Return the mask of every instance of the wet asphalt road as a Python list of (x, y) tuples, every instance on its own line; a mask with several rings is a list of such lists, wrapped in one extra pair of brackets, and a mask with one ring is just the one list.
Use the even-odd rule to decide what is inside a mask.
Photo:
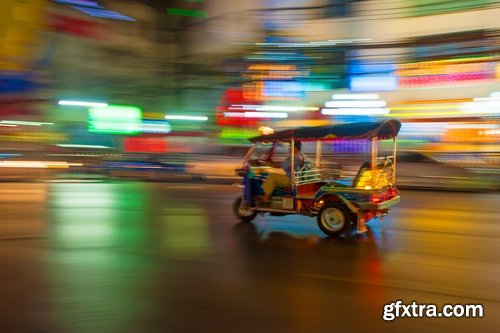
[[(500, 194), (415, 191), (402, 191), (402, 201), (383, 222), (372, 221), (367, 235), (327, 239), (318, 229), (313, 218), (295, 216), (281, 217), (259, 217), (251, 224), (238, 223), (232, 215), (231, 205), (238, 192), (238, 187), (222, 185), (125, 182), (90, 183), (0, 183), (0, 332), (276, 332), (498, 332), (500, 322)], [(428, 304), (483, 304), (484, 318), (399, 318), (389, 322), (382, 321), (383, 305), (398, 300)]]

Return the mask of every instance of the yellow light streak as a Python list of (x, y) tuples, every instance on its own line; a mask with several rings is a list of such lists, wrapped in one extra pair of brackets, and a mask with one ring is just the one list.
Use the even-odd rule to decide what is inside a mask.
[(456, 99), (452, 99), (432, 100), (414, 100), (402, 101), (401, 100), (400, 105), (414, 104), (429, 104), (427, 105), (436, 104), (442, 104), (449, 103), (447, 104), (456, 103), (470, 102), (474, 100), (471, 98), (458, 98)]
[(383, 116), (390, 117), (425, 117), (446, 116), (471, 116), (469, 115), (459, 111), (450, 111), (448, 112), (419, 112), (397, 113), (392, 113), (383, 115)]
[(451, 104), (453, 105), (439, 105), (419, 106), (404, 106), (390, 107), (391, 112), (394, 111), (418, 110), (447, 110), (447, 109), (451, 110), (458, 109), (460, 105), (456, 104)]

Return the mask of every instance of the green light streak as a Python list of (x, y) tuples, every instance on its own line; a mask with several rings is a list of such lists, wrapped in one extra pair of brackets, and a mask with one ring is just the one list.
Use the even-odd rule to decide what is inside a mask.
[(188, 16), (193, 17), (206, 18), (207, 16), (207, 12), (205, 11), (195, 10), (176, 8), (167, 8), (167, 13), (171, 15)]
[(97, 132), (119, 134), (135, 134), (141, 132), (142, 113), (141, 109), (133, 106), (126, 106), (110, 105), (107, 107), (95, 107), (89, 108), (89, 117), (88, 128), (89, 132)]
[(224, 139), (247, 139), (259, 135), (259, 132), (256, 130), (240, 128), (223, 128), (219, 134), (219, 138)]

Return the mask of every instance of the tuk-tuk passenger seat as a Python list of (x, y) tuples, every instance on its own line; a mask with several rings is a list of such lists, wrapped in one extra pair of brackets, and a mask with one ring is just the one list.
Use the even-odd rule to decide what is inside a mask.
[[(357, 174), (353, 181), (352, 186), (354, 188), (364, 188), (372, 185), (372, 167), (371, 162), (366, 161), (361, 165), (360, 169)], [(388, 159), (389, 160), (384, 160), (378, 161), (375, 170), (378, 176), (383, 173), (385, 168), (392, 166), (392, 160)]]

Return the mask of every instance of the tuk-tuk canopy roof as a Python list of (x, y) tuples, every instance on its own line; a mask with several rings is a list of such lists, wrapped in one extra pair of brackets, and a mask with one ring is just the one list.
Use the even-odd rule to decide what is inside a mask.
[(268, 135), (262, 135), (248, 139), (253, 143), (260, 142), (287, 141), (294, 139), (305, 141), (321, 140), (326, 141), (335, 140), (370, 139), (375, 138), (382, 139), (389, 139), (397, 136), (401, 126), (400, 120), (395, 119), (373, 122), (366, 122), (348, 123), (324, 126), (310, 127), (303, 127), (281, 131)]

